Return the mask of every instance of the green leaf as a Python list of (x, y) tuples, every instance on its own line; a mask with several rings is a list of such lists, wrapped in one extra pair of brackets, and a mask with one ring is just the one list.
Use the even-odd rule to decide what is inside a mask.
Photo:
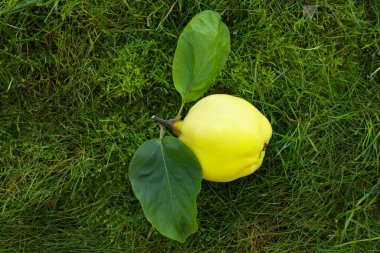
[(176, 89), (181, 94), (183, 103), (194, 101), (201, 97), (211, 85), (226, 63), (230, 50), (230, 34), (228, 28), (221, 20), (220, 15), (212, 11), (205, 11), (194, 16), (184, 29), (179, 38), (173, 61), (173, 81)]
[(159, 232), (165, 236), (183, 243), (186, 238), (197, 231), (198, 227), (196, 220), (197, 209), (196, 206), (196, 198), (201, 188), (202, 173), (200, 165), (195, 155), (185, 144), (175, 137), (165, 137), (161, 139), (152, 139), (142, 144), (135, 153), (130, 164), (129, 171), (129, 178), (131, 182), (133, 191), (141, 204), (145, 215), (148, 220)]

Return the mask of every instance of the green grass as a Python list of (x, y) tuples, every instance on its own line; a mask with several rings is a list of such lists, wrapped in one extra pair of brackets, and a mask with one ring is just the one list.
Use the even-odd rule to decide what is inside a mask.
[[(316, 1), (319, 7), (311, 20), (302, 13), (303, 1), (128, 1), (124, 0), (68, 1), (11, 0), (0, 2), (0, 252), (312, 252), (377, 252), (380, 248), (380, 37), (380, 5), (375, 1)], [(225, 69), (208, 93), (227, 93), (242, 97), (256, 105), (271, 121), (274, 132), (263, 167), (251, 176), (226, 184), (203, 182), (198, 202), (199, 230), (184, 245), (162, 237), (147, 222), (127, 178), (128, 163), (137, 147), (146, 140), (158, 136), (159, 130), (150, 117), (155, 114), (165, 118), (174, 117), (181, 100), (171, 81), (171, 65), (178, 36), (192, 16), (204, 9), (218, 10), (231, 32), (231, 53)]]

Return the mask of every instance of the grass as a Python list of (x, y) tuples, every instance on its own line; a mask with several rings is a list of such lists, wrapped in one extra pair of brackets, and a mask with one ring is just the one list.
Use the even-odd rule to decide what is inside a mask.
[[(121, 1), (117, 0), (69, 1), (12, 0), (0, 2), (0, 252), (377, 252), (380, 248), (380, 130), (380, 5), (374, 1), (314, 1), (318, 8), (311, 20), (302, 11), (304, 1)], [(129, 161), (137, 147), (146, 140), (158, 136), (160, 130), (150, 118), (153, 114), (168, 118), (175, 116), (180, 100), (171, 81), (171, 65), (178, 36), (186, 23), (198, 12), (206, 9), (218, 10), (231, 32), (232, 50), (226, 67), (209, 93), (227, 93), (242, 97), (256, 105), (271, 121), (274, 132), (263, 167), (251, 176), (226, 184), (203, 182), (198, 202), (199, 231), (183, 244), (162, 237), (148, 224), (126, 178)]]

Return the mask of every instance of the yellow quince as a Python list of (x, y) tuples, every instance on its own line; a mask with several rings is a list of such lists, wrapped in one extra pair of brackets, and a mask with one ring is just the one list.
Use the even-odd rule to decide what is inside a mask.
[(206, 97), (197, 102), (189, 111), (184, 120), (173, 121), (172, 130), (196, 155), (202, 167), (204, 179), (217, 182), (228, 182), (249, 175), (258, 169), (262, 164), (266, 148), (272, 135), (272, 128), (267, 118), (249, 102), (241, 98), (224, 94), (214, 94)]

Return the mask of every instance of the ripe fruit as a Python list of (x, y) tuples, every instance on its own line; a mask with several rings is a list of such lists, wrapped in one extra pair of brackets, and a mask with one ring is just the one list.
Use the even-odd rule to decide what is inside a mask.
[(203, 178), (210, 181), (223, 182), (231, 181), (248, 175), (254, 172), (261, 166), (265, 153), (266, 148), (272, 135), (272, 129), (270, 124), (266, 117), (251, 104), (244, 99), (224, 94), (214, 94), (206, 97), (197, 102), (189, 111), (183, 121), (179, 120), (174, 122), (172, 126), (173, 131), (186, 145), (190, 147), (197, 157), (202, 167), (203, 173)]

